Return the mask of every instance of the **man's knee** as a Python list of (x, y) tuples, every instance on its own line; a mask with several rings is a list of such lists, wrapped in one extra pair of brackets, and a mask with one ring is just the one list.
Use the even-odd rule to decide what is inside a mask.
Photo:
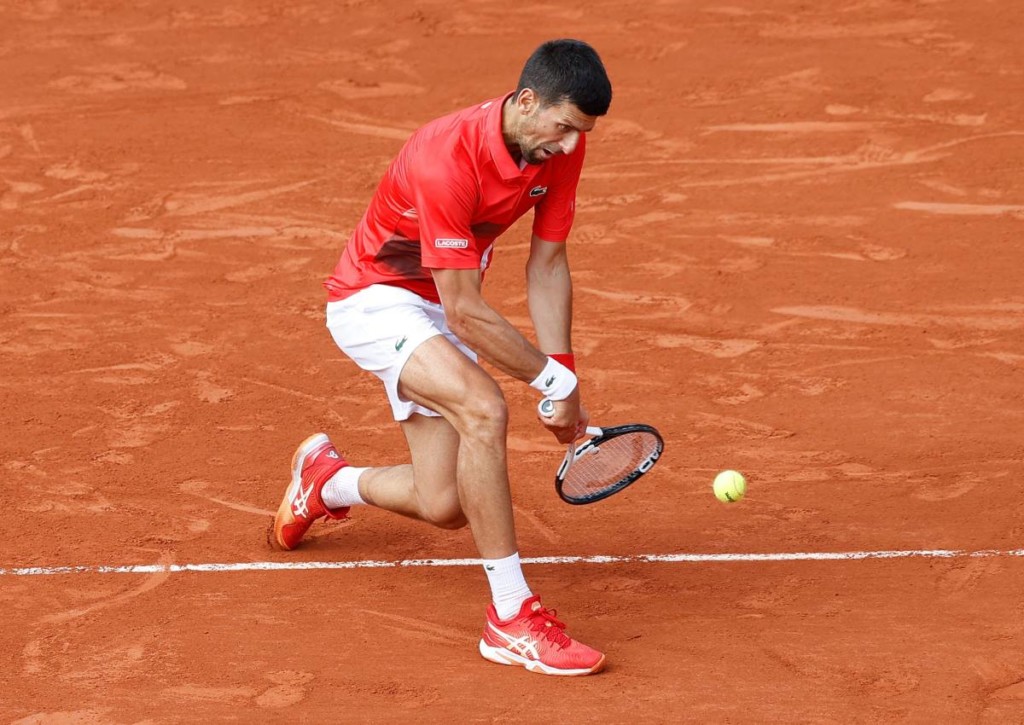
[(457, 494), (436, 499), (424, 503), (421, 513), (423, 520), (439, 528), (453, 530), (465, 527), (468, 523)]
[(461, 509), (459, 511), (448, 514), (442, 517), (430, 521), (431, 524), (439, 528), (450, 530), (455, 530), (463, 528), (468, 525), (468, 521)]
[(504, 438), (507, 430), (509, 414), (506, 402), (499, 388), (485, 393), (471, 394), (463, 404), (462, 428), (459, 432), (462, 437), (479, 438), (489, 439), (497, 437)]

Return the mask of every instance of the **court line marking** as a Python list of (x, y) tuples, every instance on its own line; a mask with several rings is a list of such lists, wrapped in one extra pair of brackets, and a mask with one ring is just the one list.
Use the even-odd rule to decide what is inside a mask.
[[(708, 554), (691, 553), (618, 556), (605, 555), (530, 557), (521, 559), (523, 564), (620, 564), (665, 563), (714, 563), (782, 561), (844, 561), (911, 558), (938, 559), (1011, 557), (1024, 557), (1024, 549), (1006, 550), (936, 550), (892, 550), (835, 552), (730, 553)], [(334, 570), (389, 568), (448, 567), (481, 566), (483, 559), (412, 559), (387, 561), (369, 560), (327, 562), (322, 561), (167, 564), (68, 566), (0, 568), (0, 576), (41, 576), (75, 574), (137, 574), (207, 572)]]

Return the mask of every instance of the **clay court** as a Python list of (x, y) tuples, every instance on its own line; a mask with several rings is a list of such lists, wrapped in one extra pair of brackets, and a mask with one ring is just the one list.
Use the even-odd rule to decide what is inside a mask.
[[(522, 5), (486, 2), (210, 2), (0, 1), (0, 500), (2, 504), (0, 721), (15, 723), (371, 722), (392, 723), (1017, 723), (1024, 722), (1024, 492), (1024, 247), (1024, 7), (1010, 1), (675, 2)], [(510, 406), (513, 494), (526, 576), (578, 638), (607, 652), (608, 670), (590, 678), (548, 678), (484, 662), (476, 649), (489, 592), (469, 531), (443, 531), (363, 507), (345, 524), (318, 523), (304, 548), (276, 552), (265, 538), (298, 442), (322, 429), (357, 466), (404, 463), (405, 445), (376, 380), (342, 357), (324, 326), (325, 279), (393, 154), (422, 122), (513, 89), (524, 58), (544, 39), (584, 38), (601, 52), (616, 90), (610, 113), (591, 135), (570, 248), (577, 310), (574, 338), (585, 399), (596, 422), (655, 424), (667, 446), (655, 471), (621, 494), (588, 507), (563, 504), (550, 483), (562, 449), (534, 420), (535, 391), (501, 377)], [(499, 240), (485, 295), (518, 326), (529, 325), (522, 283), (530, 216)], [(715, 472), (741, 469), (751, 482), (743, 502), (723, 505), (710, 492)]]

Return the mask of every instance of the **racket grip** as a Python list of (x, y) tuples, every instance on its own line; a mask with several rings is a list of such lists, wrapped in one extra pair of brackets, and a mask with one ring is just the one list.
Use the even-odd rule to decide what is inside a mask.
[[(538, 405), (538, 412), (542, 417), (549, 418), (553, 416), (554, 412), (554, 403), (550, 399), (544, 398)], [(603, 434), (603, 429), (595, 426), (587, 426), (585, 430), (587, 435), (592, 436), (599, 436)]]

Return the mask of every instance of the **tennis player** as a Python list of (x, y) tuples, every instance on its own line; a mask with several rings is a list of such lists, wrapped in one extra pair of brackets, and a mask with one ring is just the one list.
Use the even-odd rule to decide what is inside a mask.
[[(507, 468), (507, 406), (497, 382), (477, 363), (479, 357), (555, 402), (554, 416), (538, 420), (563, 444), (581, 437), (589, 418), (580, 400), (571, 345), (572, 289), (565, 243), (574, 219), (576, 191), (585, 154), (586, 136), (611, 105), (611, 86), (598, 54), (583, 41), (563, 39), (545, 42), (526, 61), (516, 91), (429, 122), (411, 136), (389, 167), (328, 281), (327, 325), (338, 347), (359, 366), (379, 377), (408, 443), (412, 464), (372, 468), (350, 466), (323, 432), (305, 439), (293, 456), (292, 477), (274, 521), (275, 538), (282, 549), (294, 549), (317, 518), (346, 518), (352, 506), (367, 504), (452, 530), (469, 524), (491, 588), (492, 599), (479, 649), (485, 659), (550, 675), (585, 675), (603, 670), (606, 656), (566, 635), (565, 627), (529, 588), (520, 565)], [(530, 209), (534, 212), (526, 281), (527, 299), (538, 347), (484, 301), (481, 290), (499, 236)]]

